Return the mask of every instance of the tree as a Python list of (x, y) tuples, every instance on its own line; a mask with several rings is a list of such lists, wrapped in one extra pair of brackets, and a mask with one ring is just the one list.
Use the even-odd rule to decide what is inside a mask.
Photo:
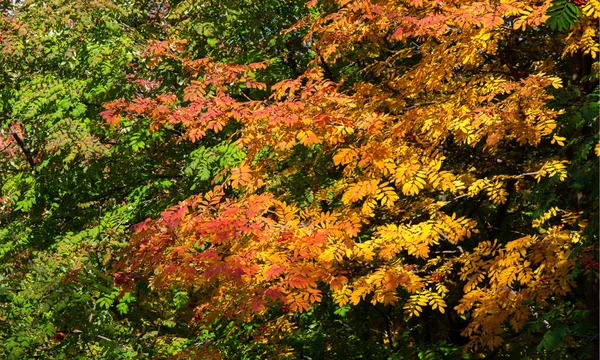
[[(562, 306), (561, 317), (584, 306), (574, 295), (576, 284), (584, 281), (581, 258), (597, 250), (597, 192), (579, 192), (577, 202), (565, 196), (581, 178), (596, 182), (597, 164), (589, 150), (598, 140), (594, 130), (598, 96), (579, 92), (583, 82), (563, 84), (569, 74), (564, 59), (573, 56), (597, 58), (597, 43), (586, 40), (597, 33), (595, 3), (586, 4), (582, 14), (564, 28), (549, 2), (456, 4), (340, 1), (321, 4), (290, 30), (307, 29), (304, 41), (315, 56), (304, 75), (271, 85), (268, 99), (240, 99), (238, 88), (265, 88), (253, 79), (268, 68), (268, 63), (243, 65), (219, 63), (208, 59), (190, 60), (165, 51), (154, 52), (196, 70), (182, 98), (172, 97), (166, 106), (172, 109), (167, 116), (154, 117), (157, 107), (152, 103), (137, 112), (152, 118), (157, 126), (181, 123), (193, 142), (235, 120), (241, 128), (232, 139), (247, 153), (244, 161), (219, 178), (213, 191), (191, 197), (154, 220), (143, 222), (121, 269), (147, 272), (150, 286), (159, 291), (185, 286), (197, 297), (195, 322), (207, 325), (227, 317), (241, 324), (260, 319), (266, 331), (259, 335), (275, 343), (283, 330), (293, 326), (294, 314), (331, 301), (341, 308), (369, 303), (382, 313), (385, 337), (378, 339), (394, 353), (403, 332), (420, 322), (428, 341), (456, 338), (448, 334), (458, 326), (472, 351), (505, 355), (551, 355), (587, 346), (578, 332), (583, 324), (569, 325), (552, 310)], [(577, 134), (568, 129), (570, 105), (562, 101), (572, 96), (585, 105)], [(106, 119), (133, 116), (124, 103), (111, 103)], [(550, 318), (562, 327), (550, 330), (544, 326)], [(584, 152), (573, 151), (574, 144), (586, 143)], [(569, 179), (569, 171), (588, 173)], [(511, 333), (526, 337), (514, 343)], [(557, 347), (557, 337), (567, 343)], [(392, 310), (402, 307), (404, 316)], [(377, 335), (365, 335), (376, 343)]]

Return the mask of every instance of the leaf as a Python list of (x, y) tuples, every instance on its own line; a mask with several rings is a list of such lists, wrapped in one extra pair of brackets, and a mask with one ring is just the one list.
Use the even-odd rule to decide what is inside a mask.
[(101, 308), (108, 309), (112, 306), (113, 302), (113, 300), (109, 298), (104, 297), (97, 300), (97, 302), (96, 302)]
[(123, 302), (118, 304), (117, 303), (116, 307), (119, 313), (123, 315), (126, 314), (127, 314), (129, 308), (127, 304)]
[(321, 140), (316, 134), (309, 130), (305, 130), (307, 131), (300, 131), (296, 136), (302, 145), (309, 147), (316, 144), (320, 144)]
[(232, 188), (237, 189), (242, 187), (250, 182), (252, 178), (252, 171), (250, 167), (246, 165), (242, 165), (244, 166), (233, 168), (230, 179)]
[(335, 156), (333, 157), (334, 165), (338, 166), (339, 165), (346, 165), (354, 161), (358, 156), (358, 154), (356, 150), (352, 148), (344, 148), (337, 152)]
[(542, 340), (538, 346), (537, 345), (537, 350), (540, 351), (546, 350), (550, 350), (554, 349), (561, 340), (566, 336), (568, 332), (568, 328), (560, 327), (561, 328), (554, 329), (546, 332)]
[(575, 27), (577, 23), (582, 16), (583, 15), (579, 9), (572, 3), (565, 0), (553, 0), (551, 5), (548, 9), (546, 14), (550, 17), (547, 21), (548, 25), (553, 29), (563, 31), (567, 30), (571, 27)]
[(266, 279), (269, 280), (274, 278), (277, 277), (282, 274), (285, 270), (284, 268), (276, 265), (273, 265), (266, 270), (264, 274)]

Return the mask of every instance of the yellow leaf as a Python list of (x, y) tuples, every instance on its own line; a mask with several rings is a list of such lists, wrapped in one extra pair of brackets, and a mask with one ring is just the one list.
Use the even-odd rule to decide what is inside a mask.
[(552, 81), (552, 86), (556, 89), (558, 89), (562, 87), (562, 79), (557, 77), (553, 77), (549, 79)]
[(333, 157), (334, 165), (338, 166), (339, 165), (345, 165), (350, 163), (356, 159), (358, 155), (357, 151), (355, 149), (349, 148), (344, 148), (346, 149), (342, 149)]
[(566, 139), (566, 138), (554, 135), (551, 141), (552, 144), (556, 143), (560, 146), (564, 146), (564, 142)]
[(303, 145), (309, 147), (315, 144), (319, 144), (321, 143), (321, 139), (319, 139), (315, 133), (309, 130), (305, 130), (307, 131), (299, 131), (296, 137), (300, 142)]

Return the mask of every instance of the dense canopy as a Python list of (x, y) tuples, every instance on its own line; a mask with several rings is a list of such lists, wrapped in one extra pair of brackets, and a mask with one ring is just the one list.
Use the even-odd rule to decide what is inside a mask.
[(60, 359), (598, 359), (599, 108), (599, 0), (447, 0), (278, 0), (166, 1), (144, 0), (3, 0), (0, 9), (0, 358)]

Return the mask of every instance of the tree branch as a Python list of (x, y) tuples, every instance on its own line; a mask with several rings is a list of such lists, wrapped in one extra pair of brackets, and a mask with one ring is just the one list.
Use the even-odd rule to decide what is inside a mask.
[(20, 137), (12, 128), (12, 123), (10, 126), (10, 131), (12, 136), (15, 140), (25, 156), (28, 162), (32, 172), (35, 173), (35, 163), (29, 150), (25, 145), (23, 141)]
[(319, 58), (321, 62), (323, 65), (325, 72), (327, 76), (331, 81), (336, 82), (335, 78), (329, 66), (325, 61), (322, 55), (319, 50), (318, 55), (319, 53)]

